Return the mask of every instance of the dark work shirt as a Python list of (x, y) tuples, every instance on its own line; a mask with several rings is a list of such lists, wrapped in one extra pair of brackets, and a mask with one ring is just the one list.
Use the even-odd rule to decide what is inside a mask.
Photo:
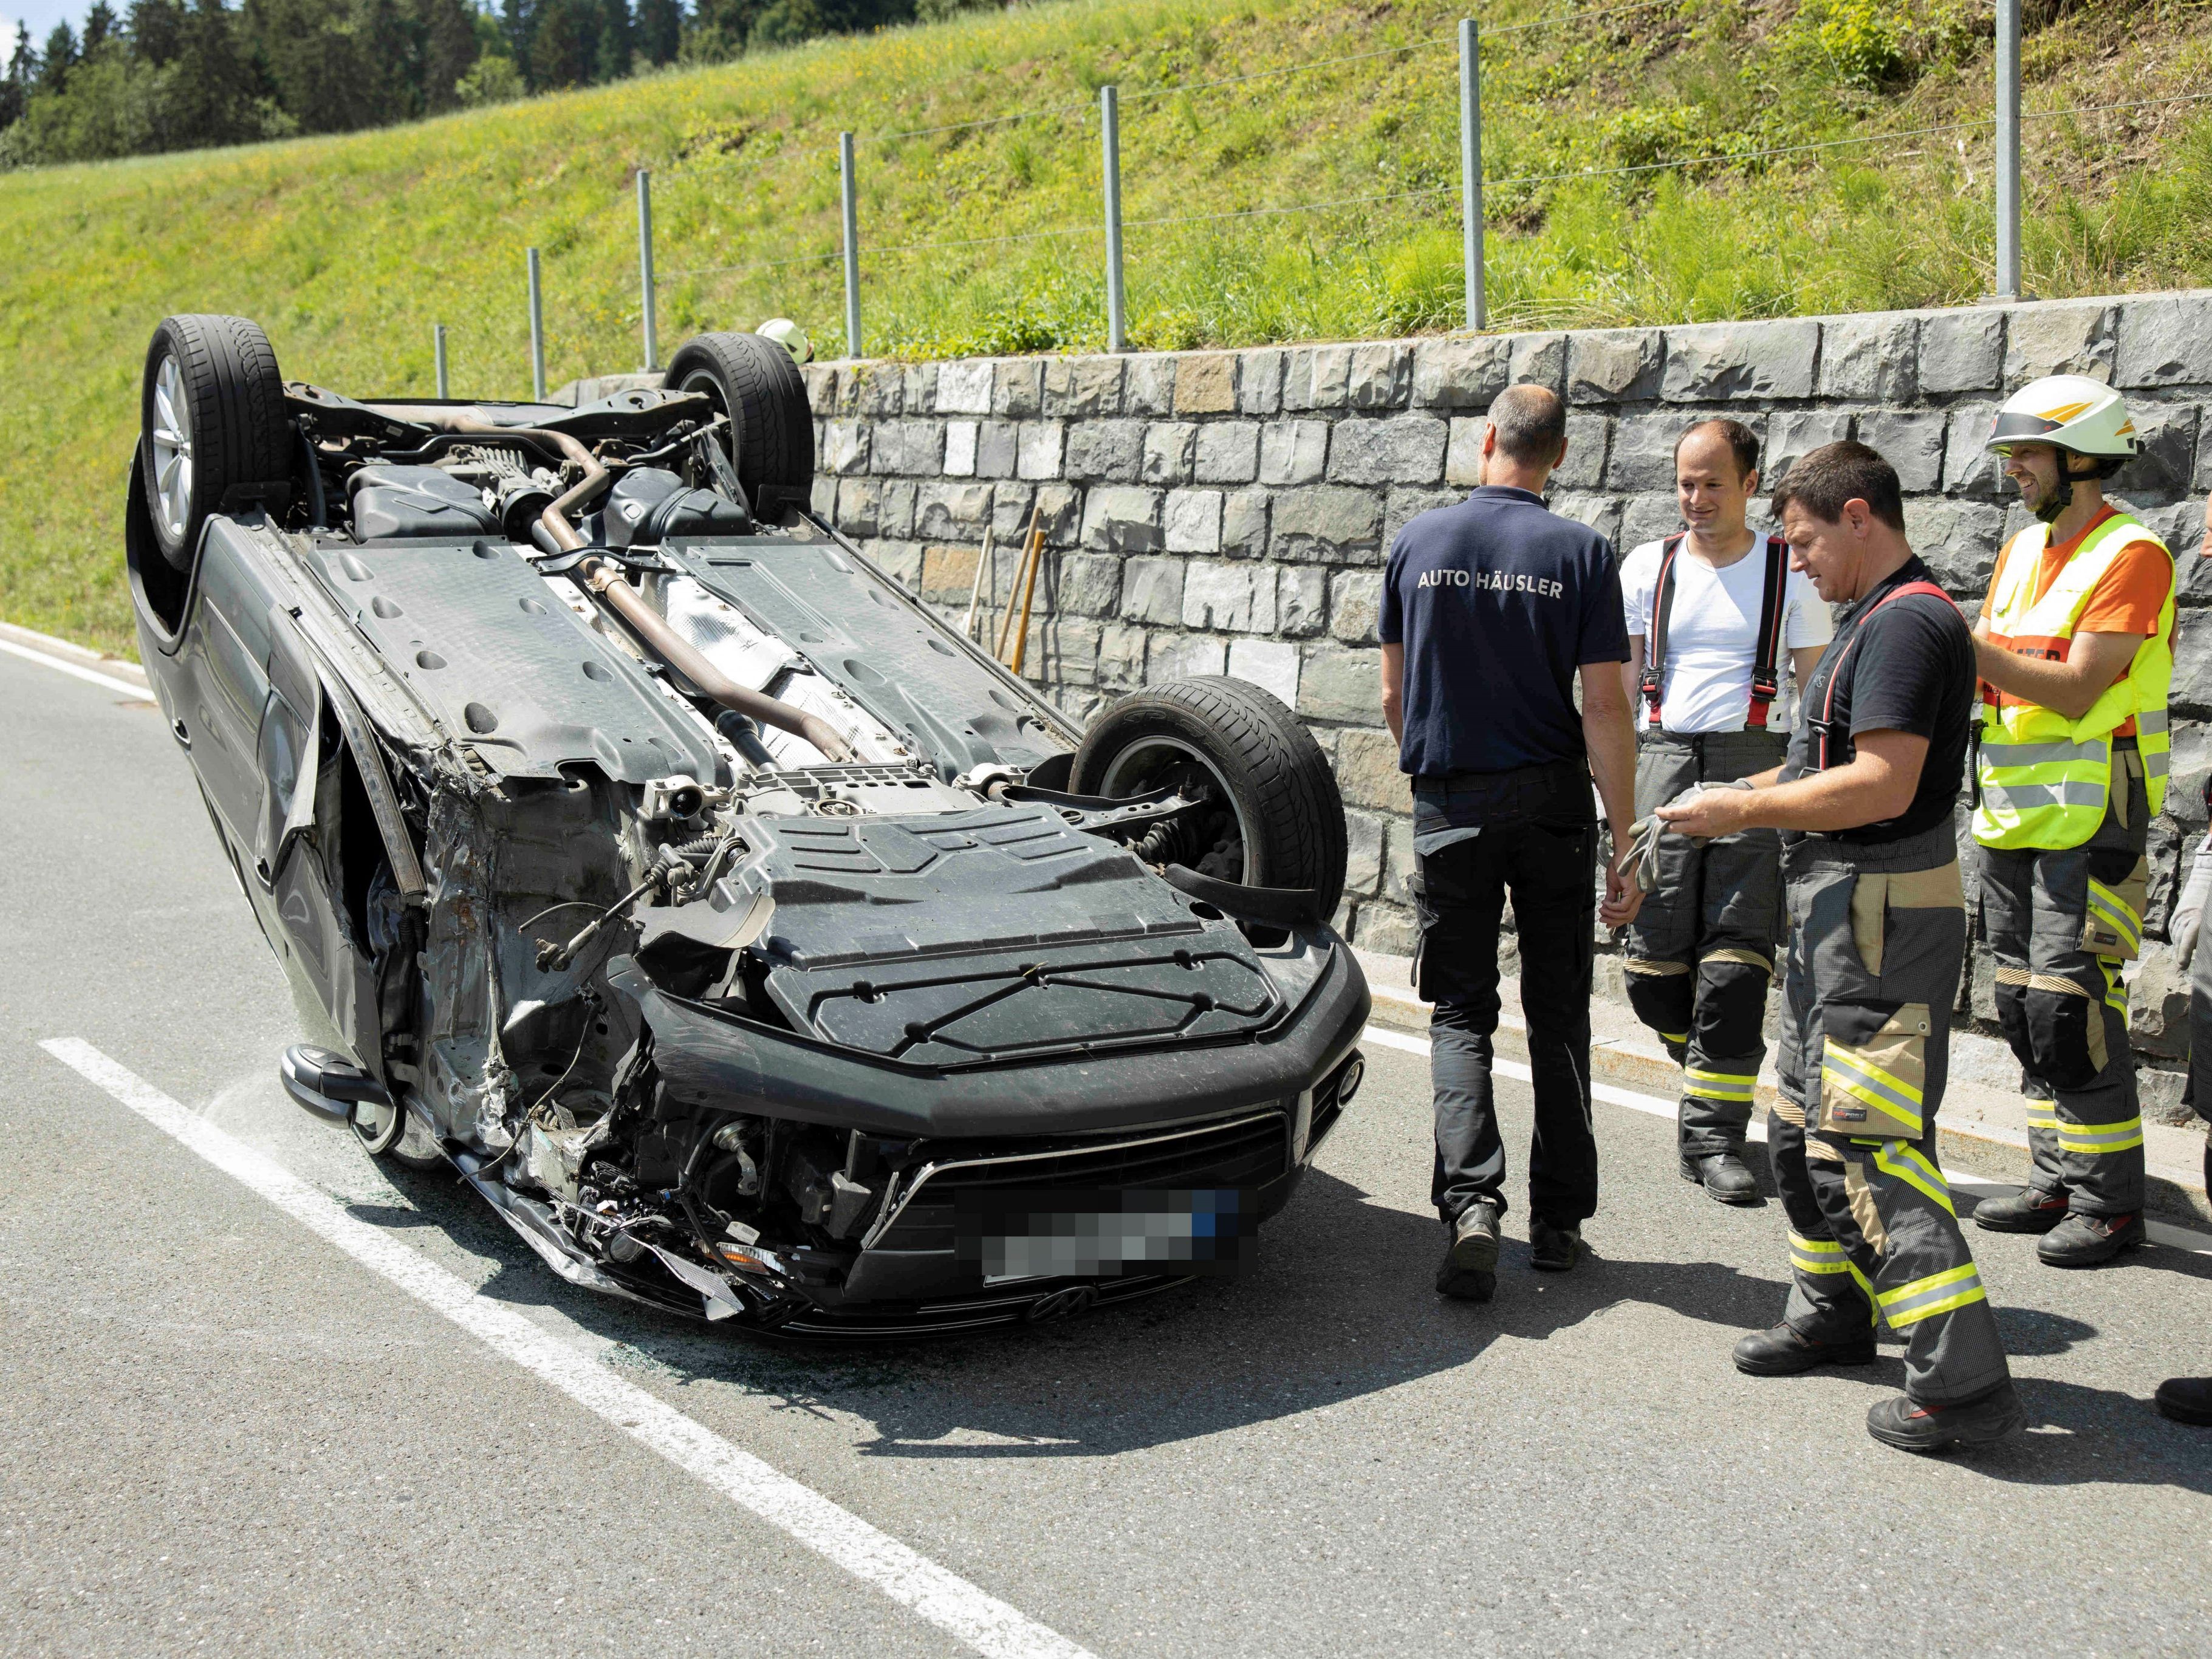
[(1539, 496), (1515, 488), (1484, 486), (1462, 503), (1420, 514), (1400, 531), (1387, 562), (1379, 609), (1378, 638), (1404, 646), (1402, 770), (1418, 776), (1498, 772), (1583, 758), (1586, 750), (1572, 687), (1582, 665), (1625, 662), (1629, 653), (1617, 565), (1608, 541), (1588, 526), (1548, 512)]
[(1837, 839), (1870, 844), (1899, 840), (1951, 822), (1959, 792), (1976, 699), (1976, 664), (1970, 628), (1954, 604), (1919, 593), (1883, 605), (1884, 598), (1908, 582), (1934, 580), (1929, 568), (1916, 556), (1838, 618), (1837, 632), (1808, 683), (1782, 777), (1784, 781), (1822, 768), (1821, 736), (1827, 731), (1826, 768), (1841, 767), (1855, 757), (1854, 737), (1868, 731), (1899, 730), (1927, 738), (1929, 745), (1912, 800), (1901, 816), (1837, 833)]

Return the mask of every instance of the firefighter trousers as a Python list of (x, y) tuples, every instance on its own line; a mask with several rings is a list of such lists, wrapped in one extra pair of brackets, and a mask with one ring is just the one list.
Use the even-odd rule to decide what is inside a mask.
[(1819, 1341), (1848, 1341), (1883, 1321), (1905, 1342), (1905, 1395), (1917, 1405), (1945, 1405), (1978, 1398), (2009, 1377), (1996, 1325), (1936, 1158), (1936, 1120), (1947, 1079), (1950, 1017), (1963, 959), (1966, 928), (1956, 848), (1948, 823), (1923, 835), (1869, 848), (1815, 835), (1787, 837), (1783, 864), (1790, 933), (1784, 963), (1779, 1099), (1769, 1119), (1770, 1153), (1789, 1228), (1793, 1282), (1784, 1319), (1799, 1334)]
[[(1685, 1158), (1742, 1151), (1765, 1046), (1764, 1024), (1777, 941), (1782, 937), (1780, 848), (1776, 830), (1748, 830), (1696, 846), (1685, 837), (1669, 834), (1659, 842), (1660, 881), (1623, 935), (1627, 996), (1640, 1021), (1657, 1032), (1684, 1072), (1679, 1119), (1679, 1149)], [(1784, 759), (1784, 737), (1763, 732), (1682, 734), (1648, 729), (1638, 734), (1636, 811), (1642, 818), (1697, 783), (1732, 781), (1771, 769)]]
[(2027, 1100), (2033, 1186), (2044, 1193), (2065, 1197), (2076, 1212), (2112, 1217), (2140, 1212), (2145, 1198), (2144, 1138), (2128, 1028), (2128, 994), (2121, 969), (2139, 951), (2148, 880), (2145, 850), (2149, 814), (2139, 757), (2131, 748), (2115, 748), (2112, 802), (2097, 833), (2081, 847), (2057, 850), (1980, 848), (1980, 906), (1985, 939), (1994, 960), (1996, 1006), (2002, 1029), (2026, 1073), (2045, 1086), (2052, 1098)]

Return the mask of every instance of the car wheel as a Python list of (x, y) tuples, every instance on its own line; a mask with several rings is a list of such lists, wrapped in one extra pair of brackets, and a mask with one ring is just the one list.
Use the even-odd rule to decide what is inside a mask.
[(1121, 798), (1169, 787), (1207, 799), (1210, 810), (1161, 831), (1157, 862), (1178, 863), (1216, 878), (1259, 886), (1313, 890), (1322, 915), (1332, 915), (1342, 893), (1346, 862), (1346, 828), (1341, 798), (1328, 760), (1310, 732), (1281, 702), (1259, 688), (1227, 677), (1194, 677), (1168, 681), (1116, 701), (1093, 720), (1074, 757), (1069, 787), (1076, 793)]
[(805, 504), (810, 496), (815, 465), (814, 429), (805, 382), (787, 349), (755, 333), (724, 332), (698, 336), (685, 343), (672, 359), (663, 384), (672, 390), (704, 393), (731, 422), (725, 446), (757, 517), (773, 523), (788, 502)]
[(259, 325), (242, 318), (211, 314), (167, 317), (155, 329), (148, 352), (142, 386), (142, 458), (149, 514), (158, 548), (166, 561), (179, 570), (188, 568), (208, 514), (254, 501), (277, 507), (289, 496), (294, 444), (274, 351)]

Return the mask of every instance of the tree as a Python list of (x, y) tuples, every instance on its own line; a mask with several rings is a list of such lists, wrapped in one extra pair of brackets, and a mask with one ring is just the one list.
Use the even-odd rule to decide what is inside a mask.
[(179, 0), (132, 0), (126, 25), (133, 57), (157, 68), (173, 62), (179, 53), (184, 22), (184, 9)]
[(633, 22), (628, 0), (602, 0), (599, 24), (593, 79), (603, 83), (623, 78), (630, 73), (633, 51)]
[(679, 0), (639, 0), (635, 32), (636, 52), (653, 65), (665, 65), (675, 60), (682, 46), (684, 17)]
[(118, 35), (117, 15), (105, 0), (94, 0), (86, 16), (81, 43), (81, 56), (88, 60)]
[(65, 21), (57, 24), (48, 35), (45, 51), (41, 55), (38, 90), (58, 93), (65, 85), (70, 72), (79, 60), (76, 38), (70, 27)]

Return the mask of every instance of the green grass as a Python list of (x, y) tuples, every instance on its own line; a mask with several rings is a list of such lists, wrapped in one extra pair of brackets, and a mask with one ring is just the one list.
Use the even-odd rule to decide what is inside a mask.
[[(165, 312), (237, 311), (264, 322), (286, 373), (361, 394), (428, 391), (433, 321), (447, 322), (457, 394), (514, 397), (529, 385), (523, 249), (544, 251), (550, 378), (635, 368), (640, 354), (632, 178), (653, 170), (663, 353), (689, 332), (793, 315), (830, 356), (841, 346), (836, 131), (859, 131), (867, 347), (915, 356), (1095, 348), (1103, 343), (1096, 88), (1121, 86), (1131, 335), (1146, 348), (1402, 333), (1460, 325), (1455, 24), (1461, 8), (1414, 1), (1058, 0), (375, 132), (0, 177), (0, 616), (115, 648), (130, 648), (117, 526), (145, 339)], [(1486, 156), (1492, 326), (1584, 326), (1971, 301), (1990, 286), (1987, 129), (1761, 160), (1747, 151), (1974, 119), (1989, 108), (1987, 26), (1949, 0), (1803, 0), (1797, 6), (1682, 0), (1565, 29), (1498, 32), (1572, 0), (1511, 0), (1486, 11)], [(2052, 296), (2212, 281), (2212, 123), (2184, 106), (2030, 125), (2029, 288)], [(2158, 96), (2212, 85), (2204, 4), (2081, 8), (2028, 41), (2029, 108)], [(1719, 154), (1738, 159), (1673, 172), (1525, 184), (1504, 180)], [(1357, 52), (1363, 61), (1203, 90), (1191, 85)], [(1043, 108), (1057, 112), (991, 126), (890, 139), (884, 134)], [(1397, 198), (1313, 212), (1198, 218), (1376, 195)]]

